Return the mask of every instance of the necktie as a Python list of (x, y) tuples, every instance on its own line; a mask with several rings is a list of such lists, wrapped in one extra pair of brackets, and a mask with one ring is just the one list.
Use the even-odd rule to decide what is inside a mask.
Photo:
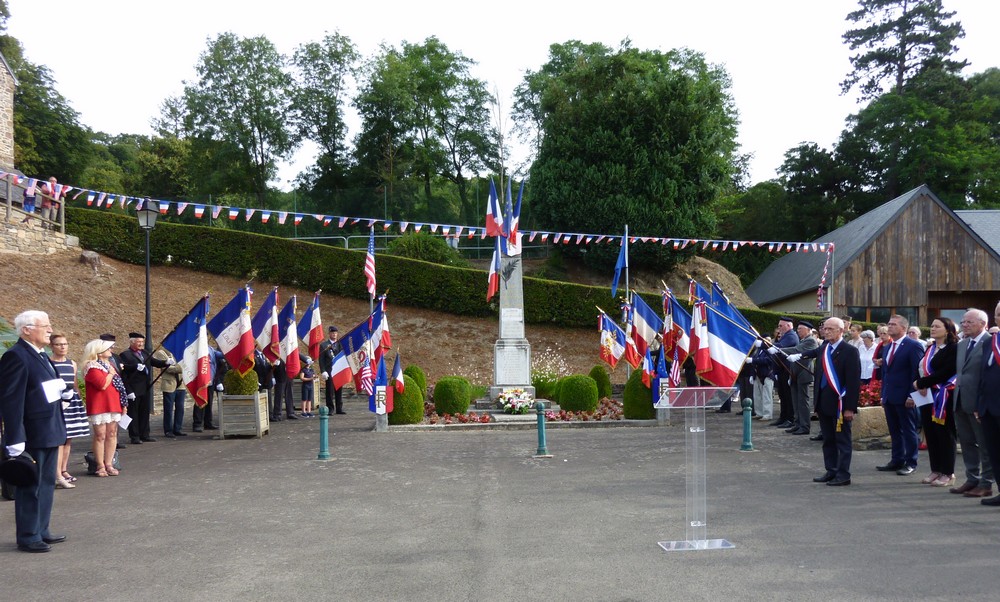
[(43, 362), (49, 371), (50, 375), (59, 376), (50, 362), (50, 359), (47, 354), (42, 350), (39, 354)]
[(895, 353), (897, 343), (893, 342), (891, 345), (888, 357), (887, 363), (891, 365), (894, 355), (894, 351)]
[(967, 355), (971, 353), (975, 345), (975, 339), (971, 339), (969, 343), (967, 351)]

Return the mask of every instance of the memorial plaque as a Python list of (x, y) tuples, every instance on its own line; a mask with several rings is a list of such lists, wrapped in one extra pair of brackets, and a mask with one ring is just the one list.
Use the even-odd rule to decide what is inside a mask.
[(524, 310), (520, 307), (502, 307), (500, 313), (500, 339), (524, 339)]
[(517, 386), (530, 385), (530, 345), (525, 341), (517, 341), (513, 342), (501, 340), (495, 344), (495, 365), (494, 384), (498, 386)]

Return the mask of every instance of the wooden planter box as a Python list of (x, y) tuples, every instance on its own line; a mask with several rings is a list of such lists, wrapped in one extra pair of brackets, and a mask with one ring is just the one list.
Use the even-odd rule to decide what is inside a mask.
[(250, 435), (260, 438), (269, 431), (269, 414), (266, 395), (262, 396), (257, 392), (253, 395), (221, 395), (217, 410), (219, 415), (220, 437), (240, 435)]

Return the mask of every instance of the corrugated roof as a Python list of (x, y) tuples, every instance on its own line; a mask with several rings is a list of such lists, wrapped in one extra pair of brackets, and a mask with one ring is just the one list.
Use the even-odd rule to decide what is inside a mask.
[[(771, 263), (765, 270), (745, 291), (758, 307), (818, 289), (826, 258), (826, 253), (802, 252), (792, 252)], [(925, 193), (936, 200), (936, 197), (926, 185), (922, 185), (874, 209), (832, 232), (817, 238), (814, 242), (835, 243), (833, 273), (827, 275), (828, 283), (881, 233), (912, 200)]]

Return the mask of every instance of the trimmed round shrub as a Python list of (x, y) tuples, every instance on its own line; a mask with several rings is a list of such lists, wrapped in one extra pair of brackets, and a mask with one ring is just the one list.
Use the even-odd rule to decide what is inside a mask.
[(561, 409), (569, 411), (593, 411), (597, 409), (598, 403), (598, 386), (594, 379), (586, 375), (571, 375), (562, 379), (560, 389), (560, 399), (559, 404)]
[(420, 392), (422, 399), (426, 397), (427, 385), (427, 381), (426, 376), (422, 369), (417, 364), (410, 364), (403, 371), (404, 375), (410, 376), (415, 381), (417, 388)]
[(627, 419), (654, 419), (656, 415), (653, 405), (652, 392), (642, 381), (642, 370), (634, 370), (626, 382), (623, 397), (623, 417)]
[(387, 254), (430, 262), (443, 265), (462, 267), (467, 267), (468, 263), (457, 250), (451, 247), (443, 237), (422, 233), (408, 233), (388, 243)]
[(256, 372), (252, 370), (241, 376), (237, 370), (232, 369), (227, 371), (223, 378), (224, 393), (228, 395), (252, 395), (258, 391), (258, 381)]
[(612, 394), (612, 388), (609, 375), (605, 367), (600, 364), (598, 364), (593, 367), (589, 373), (589, 376), (595, 380), (598, 388), (598, 399), (610, 398)]
[(388, 423), (392, 425), (418, 424), (423, 420), (424, 412), (424, 397), (415, 379), (404, 373), (404, 389), (403, 393), (394, 392), (393, 411), (388, 414)]
[(554, 397), (556, 384), (559, 378), (553, 373), (545, 371), (535, 371), (532, 375), (532, 385), (535, 389), (535, 398), (556, 401)]
[(449, 414), (465, 414), (469, 408), (471, 396), (471, 385), (465, 378), (458, 376), (447, 376), (438, 380), (434, 387), (433, 397), (436, 413), (440, 415)]
[(564, 382), (567, 377), (563, 375), (563, 377), (558, 378), (553, 389), (552, 397), (551, 401), (561, 405), (561, 389)]

